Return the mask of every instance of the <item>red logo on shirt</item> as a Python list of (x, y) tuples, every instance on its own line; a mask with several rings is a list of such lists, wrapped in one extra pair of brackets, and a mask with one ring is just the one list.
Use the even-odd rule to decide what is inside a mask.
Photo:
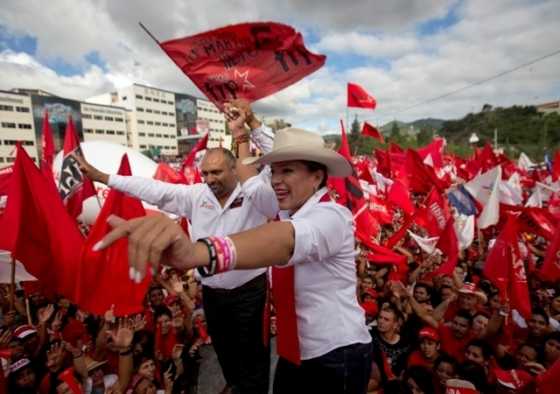
[(203, 201), (200, 206), (202, 208), (210, 209), (214, 209), (214, 204), (210, 203), (212, 202), (207, 201)]

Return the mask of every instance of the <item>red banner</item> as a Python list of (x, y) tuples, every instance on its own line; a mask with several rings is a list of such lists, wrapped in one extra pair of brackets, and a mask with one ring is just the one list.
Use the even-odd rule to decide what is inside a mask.
[(309, 52), (305, 47), (302, 35), (289, 26), (270, 22), (246, 23), (228, 26), (196, 35), (160, 43), (161, 47), (176, 64), (211, 101), (219, 107), (227, 100), (242, 98), (252, 101), (268, 96), (296, 82), (320, 68), (324, 63), (327, 57)]

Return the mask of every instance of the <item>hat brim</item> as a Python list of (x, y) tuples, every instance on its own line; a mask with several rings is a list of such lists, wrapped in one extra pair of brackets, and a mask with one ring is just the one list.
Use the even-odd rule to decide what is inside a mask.
[(352, 168), (349, 162), (341, 155), (331, 149), (323, 148), (315, 148), (311, 150), (308, 148), (296, 146), (289, 146), (277, 149), (260, 157), (251, 157), (247, 158), (242, 161), (244, 165), (259, 164), (269, 164), (286, 161), (301, 160), (316, 162), (326, 166), (329, 175), (337, 177), (346, 177), (352, 174)]
[(482, 302), (484, 305), (487, 301), (487, 297), (483, 292), (477, 291), (471, 292), (473, 291), (460, 290), (457, 292), (464, 294), (468, 294), (477, 296)]

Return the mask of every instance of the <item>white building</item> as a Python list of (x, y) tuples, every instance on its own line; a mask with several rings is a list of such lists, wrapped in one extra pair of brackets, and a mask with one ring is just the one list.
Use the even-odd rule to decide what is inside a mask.
[(157, 148), (164, 155), (178, 155), (175, 107), (175, 94), (169, 91), (137, 84), (135, 84), (116, 91), (87, 99), (88, 103), (93, 103), (123, 107), (127, 109), (128, 131), (127, 141), (129, 146), (140, 151)]
[(226, 135), (226, 124), (225, 117), (213, 103), (205, 99), (197, 98), (197, 126), (199, 134), (204, 134), (208, 131), (210, 134), (208, 141), (208, 147), (212, 148), (220, 146), (230, 149), (232, 140), (231, 135)]
[(81, 103), (81, 113), (84, 141), (96, 141), (100, 140), (119, 144), (124, 146), (128, 146), (127, 135), (127, 111), (123, 108), (118, 107), (87, 103)]
[(38, 157), (36, 136), (30, 95), (3, 91), (0, 91), (0, 168), (10, 165), (15, 159), (15, 146), (17, 141), (21, 141), (24, 148), (30, 156), (36, 161)]

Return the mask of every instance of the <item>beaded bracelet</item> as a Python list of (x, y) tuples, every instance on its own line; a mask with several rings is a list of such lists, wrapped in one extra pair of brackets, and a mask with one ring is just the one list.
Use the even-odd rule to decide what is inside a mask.
[(217, 255), (214, 243), (209, 240), (208, 238), (197, 239), (197, 242), (201, 242), (207, 247), (210, 259), (208, 266), (200, 266), (196, 269), (202, 277), (207, 277), (212, 275), (215, 273), (217, 260)]

